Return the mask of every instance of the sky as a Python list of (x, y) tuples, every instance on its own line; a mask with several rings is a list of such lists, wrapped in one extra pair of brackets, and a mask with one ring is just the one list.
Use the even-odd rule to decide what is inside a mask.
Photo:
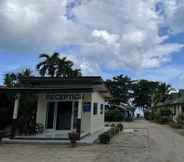
[(0, 83), (3, 83), (4, 74), (10, 72), (17, 72), (22, 70), (27, 67), (32, 69), (35, 73), (35, 67), (39, 60), (39, 54), (44, 53), (51, 54), (55, 52), (61, 52), (61, 57), (66, 56), (74, 62), (76, 68), (81, 68), (84, 75), (100, 75), (105, 79), (121, 74), (127, 75), (134, 79), (141, 79), (156, 80), (166, 82), (176, 88), (184, 88), (184, 0), (51, 0), (0, 0)]

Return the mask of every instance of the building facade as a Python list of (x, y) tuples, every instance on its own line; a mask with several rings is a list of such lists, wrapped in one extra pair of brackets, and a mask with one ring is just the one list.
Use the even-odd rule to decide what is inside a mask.
[(20, 100), (20, 96), (26, 93), (29, 94), (33, 94), (37, 96), (37, 102), (36, 123), (44, 127), (44, 132), (38, 136), (49, 138), (66, 138), (69, 132), (74, 131), (79, 132), (81, 137), (91, 134), (100, 130), (104, 128), (104, 115), (105, 101), (111, 96), (103, 81), (101, 77), (81, 77), (73, 79), (52, 78), (48, 78), (32, 77), (33, 78), (23, 79), (20, 86), (15, 88), (0, 88), (7, 93), (14, 93), (16, 96), (14, 107), (13, 119), (17, 121)]

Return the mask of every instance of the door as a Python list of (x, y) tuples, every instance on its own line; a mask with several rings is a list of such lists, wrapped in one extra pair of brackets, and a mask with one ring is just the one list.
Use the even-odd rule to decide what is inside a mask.
[(49, 102), (47, 108), (46, 126), (47, 129), (53, 129), (54, 127), (54, 123), (55, 109), (55, 104), (57, 103), (53, 102)]
[(71, 128), (72, 112), (72, 102), (58, 102), (57, 113), (56, 128), (56, 130), (70, 130)]

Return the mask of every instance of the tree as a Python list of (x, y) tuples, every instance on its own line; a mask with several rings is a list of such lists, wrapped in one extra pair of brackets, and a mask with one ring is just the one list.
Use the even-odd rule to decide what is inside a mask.
[(19, 85), (21, 81), (22, 78), (26, 78), (31, 76), (32, 72), (30, 69), (27, 68), (21, 72), (17, 73), (9, 73), (5, 74), (4, 83), (5, 86), (11, 88), (11, 87), (15, 87)]
[(152, 98), (153, 106), (160, 102), (164, 102), (168, 97), (171, 90), (173, 90), (173, 88), (169, 85), (165, 83), (159, 83), (158, 87), (156, 88), (153, 94)]
[(107, 80), (106, 83), (107, 87), (110, 89), (111, 93), (113, 96), (113, 100), (110, 102), (113, 104), (118, 104), (122, 103), (120, 102), (127, 103), (132, 96), (132, 83), (131, 79), (127, 76), (121, 75), (117, 76), (112, 78), (114, 79), (110, 80)]
[(37, 65), (37, 69), (42, 77), (47, 76), (53, 77), (57, 77), (68, 78), (77, 77), (81, 76), (81, 70), (79, 69), (73, 69), (73, 65), (74, 65), (72, 61), (67, 59), (66, 57), (61, 58), (59, 57), (59, 53), (54, 53), (53, 55), (41, 54), (40, 57), (41, 58), (45, 59)]
[(73, 67), (73, 62), (69, 60), (68, 61), (66, 57), (63, 57), (63, 58), (59, 60), (58, 68), (56, 74), (57, 77), (70, 78), (77, 77), (81, 76), (81, 70), (79, 69), (75, 69), (71, 68)]
[(56, 72), (59, 60), (59, 53), (53, 53), (53, 55), (43, 54), (40, 55), (40, 58), (45, 60), (41, 61), (38, 65), (37, 63), (37, 67), (36, 67), (42, 77), (46, 76), (47, 75), (53, 77), (56, 75)]
[(143, 108), (143, 109), (147, 108), (147, 109), (151, 107), (152, 100), (152, 96), (154, 92), (158, 87), (159, 86), (159, 82), (150, 81), (146, 80), (139, 80), (141, 81), (137, 81), (137, 82), (134, 86), (134, 101), (133, 101), (136, 106), (139, 107)]
[(5, 73), (4, 84), (5, 86), (9, 88), (14, 87), (14, 86), (15, 82), (14, 84), (15, 79), (13, 75), (12, 74), (14, 73), (7, 73), (6, 75)]

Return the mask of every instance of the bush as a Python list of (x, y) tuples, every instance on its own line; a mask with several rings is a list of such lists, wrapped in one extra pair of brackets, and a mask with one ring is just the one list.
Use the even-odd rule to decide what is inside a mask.
[[(71, 144), (76, 144), (77, 140), (81, 139), (80, 138), (80, 134), (77, 132), (73, 131), (69, 133), (68, 132), (68, 136)], [(71, 145), (74, 146), (76, 145)]]
[(166, 108), (161, 108), (163, 109), (160, 109), (153, 113), (153, 118), (155, 121), (161, 123), (159, 124), (164, 124), (169, 122), (170, 120), (171, 122), (172, 113), (170, 109)]
[(111, 127), (115, 127), (115, 124), (113, 123), (112, 122)]
[(157, 121), (158, 121), (162, 118), (161, 117), (160, 111), (157, 111), (153, 113), (153, 119)]
[(152, 112), (150, 112), (146, 111), (145, 113), (144, 111), (144, 118), (147, 120), (153, 120), (153, 117)]
[(178, 129), (182, 129), (183, 127), (184, 126), (180, 123), (170, 122), (169, 125), (173, 128)]
[(118, 127), (121, 132), (124, 128), (123, 124), (120, 123), (116, 126)]
[(108, 132), (111, 138), (112, 137), (115, 135), (115, 127), (112, 127)]
[(35, 129), (36, 133), (39, 133), (37, 134), (42, 133), (44, 132), (44, 125), (41, 123), (37, 123)]
[(104, 133), (100, 135), (99, 134), (99, 139), (100, 143), (105, 144), (109, 144), (110, 142), (110, 138), (111, 138), (109, 133), (107, 132)]
[(109, 130), (108, 131), (103, 133), (104, 134), (99, 135), (99, 138), (98, 136), (100, 143), (105, 144), (106, 144), (110, 143), (110, 139), (121, 131), (123, 130), (123, 125), (122, 124), (118, 124), (118, 126), (113, 127)]
[(123, 121), (123, 116), (121, 111), (117, 110), (110, 110), (106, 112), (105, 115), (105, 121), (110, 122), (114, 121), (115, 122)]

